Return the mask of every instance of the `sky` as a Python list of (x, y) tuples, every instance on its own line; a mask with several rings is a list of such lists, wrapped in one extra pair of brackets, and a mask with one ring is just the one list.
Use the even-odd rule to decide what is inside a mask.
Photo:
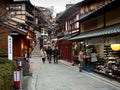
[(49, 7), (49, 9), (52, 5), (54, 8), (54, 14), (58, 13), (65, 10), (66, 3), (67, 4), (71, 4), (69, 3), (74, 4), (81, 1), (82, 0), (30, 0), (31, 3), (36, 6)]

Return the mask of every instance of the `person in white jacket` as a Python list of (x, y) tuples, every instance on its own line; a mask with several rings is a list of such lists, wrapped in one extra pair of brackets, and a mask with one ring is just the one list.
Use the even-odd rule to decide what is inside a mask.
[(45, 62), (47, 55), (45, 49), (46, 48), (42, 48), (40, 52), (40, 54), (42, 58), (43, 63), (45, 63)]
[(96, 48), (92, 48), (91, 57), (92, 68), (94, 69), (95, 68), (95, 64), (98, 60), (97, 57), (97, 53), (95, 49)]

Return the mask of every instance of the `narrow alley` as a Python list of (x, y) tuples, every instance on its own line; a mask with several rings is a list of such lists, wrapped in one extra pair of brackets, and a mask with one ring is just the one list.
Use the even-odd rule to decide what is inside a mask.
[[(61, 1), (55, 0), (0, 0), (0, 90), (120, 90), (120, 0), (59, 0)], [(45, 57), (46, 60), (44, 64)]]
[(94, 73), (88, 73), (84, 71), (83, 72), (79, 72), (77, 67), (76, 66), (72, 66), (69, 64), (67, 64), (61, 60), (60, 59), (58, 64), (54, 64), (52, 60), (52, 62), (50, 65), (46, 59), (45, 65), (44, 63), (43, 65), (39, 52), (40, 54), (39, 44), (37, 44), (33, 51), (32, 56), (31, 54), (30, 62), (31, 70), (33, 74), (28, 81), (28, 83), (27, 90), (120, 90), (119, 83), (112, 81), (110, 81), (104, 78), (102, 80), (100, 76), (91, 75)]

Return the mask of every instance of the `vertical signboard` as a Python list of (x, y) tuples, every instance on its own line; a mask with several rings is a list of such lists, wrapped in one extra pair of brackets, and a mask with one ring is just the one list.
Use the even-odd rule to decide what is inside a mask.
[(13, 40), (11, 36), (8, 36), (8, 58), (9, 60), (13, 60)]

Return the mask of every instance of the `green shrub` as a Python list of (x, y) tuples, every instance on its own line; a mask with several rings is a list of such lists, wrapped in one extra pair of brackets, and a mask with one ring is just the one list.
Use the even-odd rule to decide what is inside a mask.
[(0, 90), (4, 90), (4, 81), (3, 77), (0, 76)]
[(11, 90), (12, 89), (13, 77), (13, 73), (16, 69), (17, 71), (17, 65), (15, 60), (9, 60), (6, 58), (0, 58), (0, 90)]

